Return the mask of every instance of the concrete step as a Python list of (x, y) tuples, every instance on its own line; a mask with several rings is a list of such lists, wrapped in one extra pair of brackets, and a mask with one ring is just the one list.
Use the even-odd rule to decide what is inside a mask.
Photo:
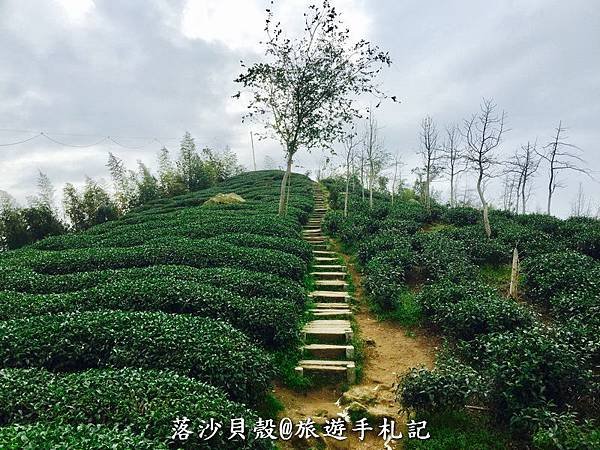
[(354, 347), (351, 345), (320, 344), (309, 344), (302, 347), (303, 352), (307, 353), (321, 359), (345, 358), (348, 360), (354, 360)]
[(346, 302), (319, 302), (314, 304), (315, 309), (348, 309), (350, 305)]
[(315, 319), (329, 318), (340, 317), (350, 317), (353, 313), (348, 309), (343, 309), (337, 308), (328, 310), (319, 308), (315, 309), (311, 309), (310, 311), (313, 315)]
[(343, 280), (336, 280), (326, 279), (324, 280), (316, 280), (315, 282), (316, 286), (340, 287), (344, 287), (344, 288), (348, 286), (347, 282)]
[(347, 273), (342, 271), (339, 272), (335, 271), (321, 271), (319, 272), (311, 272), (311, 275), (317, 278), (322, 278), (345, 279), (347, 275)]
[(336, 262), (340, 260), (336, 257), (320, 257), (318, 256), (313, 258), (318, 263)]
[(340, 270), (338, 271), (343, 271), (347, 270), (345, 265), (333, 264), (317, 264), (312, 266), (314, 269), (318, 269), (320, 271), (335, 271)]
[(308, 234), (319, 233), (319, 235), (322, 231), (321, 228), (304, 228), (302, 231), (303, 233)]
[(345, 374), (347, 382), (352, 385), (356, 380), (356, 371), (354, 362), (350, 361), (345, 365), (338, 365), (326, 364), (330, 361), (322, 360), (314, 360), (314, 363), (305, 363), (296, 367), (295, 370), (298, 375), (303, 376), (305, 371), (334, 374), (336, 373)]
[(341, 291), (331, 291), (317, 290), (308, 294), (310, 297), (325, 301), (329, 300), (334, 301), (339, 301), (340, 299), (344, 299), (348, 300), (352, 298), (347, 292)]
[(334, 256), (338, 254), (334, 251), (326, 250), (328, 251), (318, 250), (313, 250), (313, 254), (323, 256)]

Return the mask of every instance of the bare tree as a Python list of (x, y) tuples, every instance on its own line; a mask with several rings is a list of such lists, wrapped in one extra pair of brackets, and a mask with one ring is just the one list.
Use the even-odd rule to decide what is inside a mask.
[(518, 204), (515, 208), (515, 201), (518, 202), (519, 193), (519, 188), (518, 184), (520, 180), (520, 176), (512, 171), (507, 171), (503, 180), (503, 206), (504, 210), (510, 211), (514, 211), (518, 208)]
[(399, 153), (397, 152), (394, 157), (394, 174), (392, 179), (391, 194), (391, 203), (393, 206), (396, 192), (402, 192), (403, 182), (401, 169), (406, 165), (401, 160)]
[[(332, 6), (328, 0), (324, 0), (320, 5), (311, 4), (304, 15), (305, 23), (303, 34), (296, 40), (285, 36), (281, 23), (275, 19), (271, 8), (267, 9), (265, 29), (267, 38), (264, 42), (266, 61), (255, 63), (248, 67), (242, 63), (244, 72), (235, 79), (251, 94), (245, 118), (259, 119), (265, 125), (262, 137), (271, 136), (279, 140), (284, 149), (287, 167), (281, 183), (279, 209), (279, 215), (284, 214), (287, 181), (290, 175), (294, 157), (297, 151), (303, 148), (310, 150), (317, 147), (330, 149), (333, 142), (339, 139), (346, 125), (362, 115), (357, 101), (361, 94), (372, 94), (380, 101), (388, 97), (379, 88), (375, 81), (383, 67), (392, 64), (389, 55), (362, 38), (356, 43), (350, 43), (350, 31), (341, 21), (337, 9)], [(241, 92), (234, 96), (240, 97)]]
[(578, 192), (576, 198), (571, 204), (571, 215), (578, 217), (592, 216), (592, 204), (590, 199), (588, 199), (583, 190), (583, 186), (581, 182), (579, 183)]
[(576, 146), (566, 142), (565, 129), (560, 121), (552, 141), (547, 144), (544, 148), (545, 151), (538, 153), (540, 157), (548, 163), (549, 167), (548, 195), (547, 202), (547, 214), (551, 215), (551, 206), (553, 195), (558, 187), (564, 187), (558, 178), (559, 172), (570, 170), (585, 174), (590, 177), (592, 172), (580, 166), (586, 162), (580, 156), (582, 150)]
[(364, 141), (364, 145), (363, 146), (367, 164), (367, 178), (369, 193), (369, 207), (373, 208), (373, 194), (377, 177), (381, 171), (390, 155), (384, 151), (383, 145), (379, 137), (379, 127), (370, 109), (366, 125)]
[(526, 145), (522, 145), (515, 153), (511, 159), (506, 163), (508, 172), (513, 173), (516, 179), (517, 196), (516, 200), (516, 209), (518, 213), (520, 203), (523, 215), (526, 213), (526, 204), (530, 194), (531, 186), (531, 181), (540, 166), (541, 159), (537, 151), (537, 143), (532, 144), (528, 141)]
[(342, 139), (345, 171), (345, 186), (344, 209), (344, 217), (347, 217), (348, 213), (348, 205), (350, 182), (354, 160), (356, 156), (356, 148), (360, 143), (353, 127)]
[(422, 157), (422, 165), (424, 177), (423, 186), (423, 190), (425, 205), (429, 211), (431, 208), (431, 182), (439, 175), (440, 169), (437, 161), (441, 158), (438, 154), (438, 132), (434, 122), (430, 116), (426, 116), (421, 122), (421, 128), (419, 136), (421, 144), (421, 148), (417, 153)]
[(464, 156), (464, 152), (461, 147), (462, 139), (459, 126), (455, 124), (446, 127), (446, 137), (440, 149), (442, 156), (442, 160), (445, 166), (444, 171), (449, 178), (450, 184), (450, 206), (452, 207), (456, 206), (456, 181), (459, 175), (467, 170), (467, 166)]
[(471, 167), (477, 175), (477, 190), (483, 211), (483, 219), (486, 236), (491, 238), (491, 229), (488, 211), (488, 204), (485, 198), (485, 186), (487, 181), (496, 175), (493, 170), (499, 163), (496, 157), (495, 152), (501, 141), (505, 128), (505, 112), (498, 114), (496, 110), (497, 106), (492, 99), (483, 99), (479, 113), (473, 114), (471, 118), (464, 121), (463, 135), (467, 145), (465, 153), (465, 157)]

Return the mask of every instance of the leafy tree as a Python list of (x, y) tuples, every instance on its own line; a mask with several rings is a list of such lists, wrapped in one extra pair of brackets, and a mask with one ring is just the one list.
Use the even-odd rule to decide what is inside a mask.
[(126, 212), (134, 206), (137, 198), (135, 172), (127, 170), (122, 160), (109, 152), (109, 156), (107, 164), (114, 186), (117, 203), (121, 212)]
[(90, 178), (86, 176), (86, 182), (82, 193), (80, 194), (72, 184), (68, 183), (64, 189), (64, 196), (63, 200), (65, 212), (71, 223), (73, 229), (77, 231), (84, 230), (94, 225), (118, 218), (119, 210), (116, 204), (111, 200), (109, 195), (100, 185)]
[(203, 162), (198, 154), (195, 142), (190, 133), (186, 132), (180, 144), (180, 154), (177, 163), (178, 172), (187, 190), (192, 191), (203, 189), (211, 185), (211, 181), (210, 176)]
[(186, 188), (184, 183), (174, 166), (170, 156), (169, 150), (164, 146), (159, 152), (158, 159), (159, 178), (158, 180), (160, 193), (162, 197), (170, 197), (184, 193)]
[(280, 187), (279, 214), (284, 214), (286, 201), (286, 187), (296, 152), (303, 147), (309, 150), (317, 146), (331, 148), (332, 143), (342, 137), (344, 126), (362, 114), (356, 103), (360, 94), (369, 93), (381, 99), (388, 97), (378, 88), (375, 80), (383, 66), (391, 64), (389, 55), (363, 39), (355, 43), (350, 43), (350, 30), (343, 26), (337, 11), (328, 0), (324, 0), (321, 5), (311, 4), (304, 15), (305, 25), (302, 35), (298, 38), (286, 37), (280, 22), (275, 20), (272, 9), (267, 9), (265, 30), (268, 38), (264, 42), (266, 60), (247, 66), (242, 63), (243, 71), (235, 80), (252, 93), (245, 117), (260, 120), (266, 128), (262, 137), (271, 136), (279, 140), (284, 149), (287, 167)]
[(137, 189), (137, 204), (140, 205), (160, 197), (160, 190), (158, 180), (153, 176), (148, 168), (142, 161), (138, 160), (138, 171), (136, 179)]
[(202, 150), (202, 154), (204, 158), (204, 164), (205, 168), (213, 182), (220, 182), (226, 180), (232, 176), (237, 175), (243, 172), (244, 168), (238, 164), (237, 155), (228, 147), (222, 152), (215, 151), (207, 147)]

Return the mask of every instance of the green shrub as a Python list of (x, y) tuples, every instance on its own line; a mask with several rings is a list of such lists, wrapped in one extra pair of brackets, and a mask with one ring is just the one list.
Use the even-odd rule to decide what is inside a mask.
[(358, 246), (357, 255), (358, 262), (362, 265), (366, 264), (373, 257), (378, 256), (381, 252), (396, 249), (401, 249), (407, 253), (411, 252), (411, 247), (410, 240), (406, 237), (402, 236), (395, 232), (383, 231), (367, 238)]
[(470, 260), (474, 263), (479, 265), (488, 264), (496, 265), (510, 262), (512, 248), (499, 240), (487, 238), (484, 229), (481, 225), (475, 225), (473, 226), (465, 226), (458, 228), (440, 231), (449, 238), (461, 242), (464, 249)]
[(561, 251), (527, 259), (523, 264), (524, 284), (526, 288), (528, 298), (546, 305), (550, 299), (559, 294), (572, 292), (575, 290), (581, 292), (588, 292), (596, 296), (600, 295), (600, 264), (590, 257), (573, 251)]
[(563, 221), (556, 217), (545, 214), (523, 214), (515, 216), (515, 220), (520, 224), (532, 229), (535, 229), (550, 234), (555, 234), (560, 228)]
[(429, 282), (435, 281), (441, 279), (456, 281), (471, 279), (476, 275), (478, 268), (470, 262), (463, 243), (456, 241), (450, 239), (441, 233), (426, 233), (422, 232), (416, 234), (413, 239), (413, 247), (416, 254), (415, 261), (416, 265), (420, 266)]
[(255, 402), (263, 396), (274, 374), (271, 360), (265, 352), (252, 344), (241, 332), (222, 322), (206, 318), (161, 313), (101, 311), (70, 314), (60, 314), (0, 322), (0, 366), (5, 367), (38, 367), (61, 371), (68, 371), (107, 367), (135, 367), (169, 369), (225, 389), (235, 399), (247, 402)]
[(12, 267), (8, 270), (0, 271), (0, 289), (11, 291), (34, 293), (64, 293), (88, 289), (105, 283), (150, 278), (174, 278), (178, 280), (191, 281), (203, 284), (210, 284), (246, 296), (277, 298), (286, 298), (293, 301), (298, 307), (303, 308), (306, 298), (306, 294), (300, 284), (289, 279), (270, 274), (238, 268), (220, 267), (199, 269), (194, 267), (175, 265), (158, 265), (147, 267), (96, 271), (57, 275), (38, 274), (31, 269), (23, 267)]
[(384, 311), (393, 309), (396, 305), (398, 296), (404, 287), (405, 275), (412, 262), (413, 258), (411, 250), (407, 246), (393, 249), (378, 253), (378, 255), (370, 260), (365, 267), (364, 274), (364, 287), (370, 298)]
[(487, 387), (485, 379), (470, 367), (453, 360), (449, 360), (438, 364), (434, 370), (422, 368), (413, 368), (399, 379), (397, 394), (397, 400), (406, 408), (415, 410), (419, 413), (436, 413), (461, 409), (467, 404), (472, 404), (481, 401), (486, 395)]
[(238, 233), (236, 234), (223, 234), (216, 237), (220, 241), (227, 242), (238, 246), (256, 248), (262, 248), (276, 250), (294, 255), (302, 259), (305, 263), (309, 263), (313, 257), (311, 244), (299, 238), (295, 239), (275, 237), (257, 235), (249, 233)]
[(540, 412), (530, 412), (523, 418), (523, 422), (538, 424), (533, 436), (533, 448), (541, 450), (591, 450), (600, 448), (600, 430), (592, 421), (586, 421), (578, 424), (574, 413), (554, 413), (550, 411), (541, 410)]
[(59, 425), (52, 423), (40, 423), (32, 425), (16, 425), (0, 428), (0, 448), (8, 450), (66, 449), (71, 448), (127, 450), (131, 449), (164, 450), (168, 449), (167, 445), (145, 439), (129, 431), (89, 424), (71, 425)]
[(561, 225), (558, 234), (565, 242), (568, 247), (581, 252), (596, 259), (600, 259), (600, 220), (584, 217), (573, 217), (564, 221)]
[(443, 223), (455, 225), (460, 227), (464, 226), (477, 224), (481, 218), (481, 212), (475, 208), (463, 206), (448, 208), (441, 217)]
[(590, 395), (592, 372), (592, 362), (587, 348), (589, 344), (581, 341), (575, 344), (576, 336), (570, 336), (568, 330), (547, 329), (537, 325), (510, 332), (498, 333), (482, 336), (475, 347), (471, 346), (466, 352), (490, 377), (492, 384), (491, 400), (499, 414), (505, 418), (509, 418), (524, 409), (534, 406), (542, 406), (551, 401), (561, 409), (576, 398), (581, 398)]
[(300, 311), (292, 301), (285, 298), (278, 299), (254, 297), (248, 298), (208, 284), (201, 284), (169, 277), (145, 277), (138, 279), (127, 279), (104, 284), (87, 290), (73, 293), (37, 295), (0, 292), (0, 320), (28, 317), (48, 313), (106, 310), (141, 311), (160, 311), (168, 313), (190, 314), (224, 320), (253, 338), (270, 347), (288, 346), (297, 341)]
[(136, 267), (144, 267), (163, 264), (178, 264), (201, 268), (226, 266), (243, 268), (257, 271), (266, 270), (271, 273), (300, 281), (306, 272), (306, 265), (300, 258), (277, 250), (259, 249), (241, 247), (214, 239), (201, 241), (192, 241), (185, 239), (168, 239), (163, 241), (132, 248), (98, 248), (67, 250), (59, 252), (48, 252), (31, 250), (22, 254), (18, 262), (11, 259), (12, 264), (19, 263), (40, 273), (53, 274), (62, 274), (103, 269), (114, 269)]
[(424, 316), (433, 326), (441, 328), (445, 334), (461, 340), (471, 340), (478, 336), (493, 332), (506, 331), (533, 325), (534, 320), (530, 312), (510, 299), (501, 298), (492, 287), (474, 281), (470, 282), (465, 281), (460, 284), (445, 280), (436, 283), (424, 286), (417, 296), (417, 301), (421, 306)]
[[(268, 444), (254, 441), (248, 434), (245, 442), (237, 440), (227, 441), (225, 434), (232, 418), (244, 417), (247, 427), (252, 427), (257, 419), (256, 415), (244, 406), (227, 399), (222, 391), (214, 387), (175, 373), (152, 370), (130, 369), (92, 369), (81, 372), (57, 374), (40, 369), (2, 369), (0, 373), (0, 421), (1, 425), (28, 424), (36, 422), (75, 427), (83, 423), (93, 423), (109, 429), (113, 427), (128, 428), (141, 439), (152, 439), (156, 448), (171, 441), (173, 421), (184, 416), (190, 419), (189, 428), (195, 433), (190, 435), (188, 448), (271, 448)], [(212, 418), (223, 424), (223, 430), (208, 442), (198, 438), (201, 421)], [(72, 433), (72, 439), (76, 438), (79, 433)], [(118, 444), (118, 434), (113, 437)], [(33, 432), (36, 437), (43, 435)], [(136, 445), (125, 448), (138, 448)]]

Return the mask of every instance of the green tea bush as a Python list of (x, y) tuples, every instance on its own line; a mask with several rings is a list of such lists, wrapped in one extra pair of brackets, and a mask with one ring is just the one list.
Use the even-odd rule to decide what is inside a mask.
[[(229, 442), (224, 434), (228, 431), (230, 419), (240, 417), (245, 418), (246, 426), (251, 428), (257, 420), (256, 414), (241, 404), (230, 401), (221, 390), (199, 381), (171, 372), (125, 368), (121, 369), (92, 369), (81, 372), (59, 374), (40, 369), (0, 369), (0, 424), (4, 425), (0, 430), (5, 430), (7, 425), (16, 424), (47, 423), (75, 431), (71, 435), (57, 430), (66, 438), (78, 439), (79, 432), (74, 430), (79, 424), (92, 423), (101, 430), (117, 427), (123, 429), (128, 428), (137, 435), (139, 441), (152, 440), (156, 449), (171, 442), (173, 421), (184, 416), (190, 419), (189, 428), (195, 433), (190, 435), (186, 448), (217, 448), (238, 449), (271, 448), (269, 444), (255, 440), (247, 433), (247, 441), (233, 440)], [(223, 424), (223, 430), (208, 442), (198, 437), (202, 421), (209, 421), (210, 417)], [(33, 431), (26, 434), (37, 439), (42, 437), (46, 425), (41, 425), (40, 433)], [(4, 435), (13, 439), (16, 429)], [(115, 443), (119, 443), (119, 435), (115, 433), (112, 437)], [(48, 428), (49, 438), (55, 434)], [(139, 448), (134, 445), (125, 448)], [(111, 439), (111, 432), (106, 438)], [(82, 430), (84, 436), (88, 431)], [(77, 446), (72, 448), (88, 448)]]
[(227, 324), (211, 319), (180, 314), (169, 314), (153, 312), (125, 312), (103, 311), (39, 316), (0, 323), (0, 366), (5, 367), (37, 367), (60, 371), (71, 371), (89, 368), (118, 367), (136, 367), (154, 369), (169, 369), (225, 389), (234, 399), (252, 403), (262, 398), (275, 373), (270, 357), (239, 331)]
[(556, 295), (575, 291), (586, 292), (596, 296), (600, 295), (600, 263), (590, 257), (574, 251), (561, 251), (547, 254), (525, 260), (523, 264), (524, 283), (529, 299), (545, 304)]
[(413, 220), (395, 219), (391, 219), (389, 218), (382, 221), (381, 226), (381, 232), (391, 232), (402, 235), (413, 235), (422, 228), (422, 223)]
[(389, 213), (389, 218), (399, 220), (409, 220), (424, 224), (430, 221), (430, 214), (422, 204), (415, 200), (396, 202)]
[(199, 268), (177, 265), (158, 265), (141, 268), (112, 269), (56, 275), (40, 274), (29, 268), (18, 266), (5, 270), (0, 270), (0, 290), (33, 293), (64, 293), (88, 289), (103, 284), (125, 280), (132, 280), (150, 278), (167, 278), (214, 285), (245, 296), (253, 297), (286, 298), (293, 301), (296, 305), (302, 308), (305, 304), (306, 294), (300, 284), (292, 280), (271, 274), (230, 267)]
[(369, 296), (374, 303), (384, 310), (392, 310), (396, 304), (397, 297), (404, 287), (405, 275), (413, 260), (413, 256), (409, 247), (405, 246), (381, 252), (366, 264), (364, 272), (364, 287)]
[(441, 220), (443, 223), (455, 225), (460, 227), (470, 225), (474, 225), (478, 223), (481, 219), (481, 212), (475, 208), (463, 206), (448, 208), (441, 217)]
[(238, 246), (254, 248), (262, 248), (276, 250), (297, 256), (306, 263), (309, 263), (313, 257), (311, 244), (299, 238), (297, 239), (264, 236), (248, 233), (238, 233), (236, 234), (225, 234), (219, 235), (216, 239), (223, 242), (227, 242)]
[(545, 410), (540, 410), (536, 411), (528, 411), (518, 419), (530, 429), (532, 423), (536, 425), (533, 434), (532, 444), (535, 449), (544, 450), (588, 450), (600, 448), (600, 428), (593, 422), (588, 420), (584, 421), (578, 421), (575, 413), (557, 413)]
[(421, 232), (416, 234), (413, 239), (413, 248), (416, 254), (415, 262), (423, 271), (429, 283), (441, 279), (447, 279), (453, 281), (472, 279), (476, 274), (478, 269), (469, 259), (463, 243), (451, 239), (440, 233), (425, 233)]
[(491, 264), (495, 265), (508, 263), (510, 260), (512, 248), (499, 240), (487, 238), (483, 226), (479, 225), (471, 225), (458, 228), (440, 231), (449, 238), (461, 242), (465, 251), (472, 262), (479, 265), (484, 264)]
[(59, 425), (52, 423), (40, 423), (31, 425), (14, 425), (0, 428), (0, 449), (10, 450), (66, 449), (70, 448), (91, 449), (98, 450), (102, 449), (125, 450), (133, 449), (160, 450), (167, 450), (168, 446), (163, 443), (156, 442), (146, 439), (127, 430), (122, 430), (90, 424), (70, 425)]
[(342, 225), (345, 220), (341, 211), (333, 210), (328, 210), (323, 219), (321, 223), (321, 227), (324, 232), (328, 234), (333, 236), (337, 235), (343, 225)]
[(395, 232), (383, 231), (367, 238), (358, 246), (357, 255), (358, 262), (362, 265), (366, 264), (370, 259), (376, 256), (381, 252), (396, 249), (401, 249), (406, 253), (411, 253), (411, 244), (408, 238)]
[(572, 217), (562, 222), (558, 234), (565, 242), (568, 247), (578, 251), (596, 259), (600, 259), (600, 220), (584, 217)]
[(421, 306), (424, 316), (433, 326), (441, 329), (445, 334), (461, 340), (471, 340), (479, 336), (494, 332), (507, 331), (530, 326), (534, 323), (534, 318), (528, 310), (511, 300), (500, 297), (494, 288), (476, 281), (464, 281), (459, 284), (445, 280), (436, 283), (424, 286), (417, 296), (417, 301)]
[(537, 214), (522, 214), (515, 216), (516, 222), (531, 229), (535, 229), (550, 234), (555, 234), (560, 228), (563, 222), (562, 220), (556, 217), (545, 214), (535, 213)]
[(37, 295), (0, 292), (0, 319), (4, 320), (26, 317), (48, 313), (105, 310), (144, 311), (160, 311), (168, 313), (189, 314), (225, 320), (254, 339), (270, 347), (287, 347), (298, 339), (299, 317), (300, 311), (292, 301), (285, 298), (242, 297), (227, 290), (210, 285), (164, 277), (146, 277), (138, 279), (127, 279), (105, 284), (83, 291), (64, 294)]
[(491, 401), (496, 406), (495, 410), (505, 418), (509, 418), (526, 408), (534, 406), (542, 406), (551, 401), (559, 408), (563, 408), (575, 399), (590, 395), (593, 374), (591, 357), (587, 349), (589, 343), (581, 341), (575, 346), (573, 341), (578, 337), (569, 335), (569, 330), (544, 328), (539, 325), (508, 332), (491, 334), (482, 336), (476, 345), (467, 350), (468, 355), (489, 375), (492, 385)]
[(196, 241), (181, 239), (170, 239), (143, 246), (128, 248), (98, 248), (67, 250), (59, 252), (47, 252), (30, 250), (19, 262), (39, 273), (52, 274), (62, 274), (103, 269), (114, 269), (136, 267), (144, 267), (163, 264), (178, 264), (201, 268), (226, 266), (243, 268), (256, 271), (264, 271), (300, 281), (306, 272), (306, 264), (298, 257), (276, 250), (247, 248), (214, 239), (210, 240)]
[(413, 368), (399, 379), (397, 393), (397, 399), (405, 408), (414, 410), (420, 413), (437, 413), (461, 409), (467, 404), (479, 403), (484, 399), (487, 393), (487, 381), (472, 368), (455, 360), (439, 362), (434, 370), (423, 368)]

